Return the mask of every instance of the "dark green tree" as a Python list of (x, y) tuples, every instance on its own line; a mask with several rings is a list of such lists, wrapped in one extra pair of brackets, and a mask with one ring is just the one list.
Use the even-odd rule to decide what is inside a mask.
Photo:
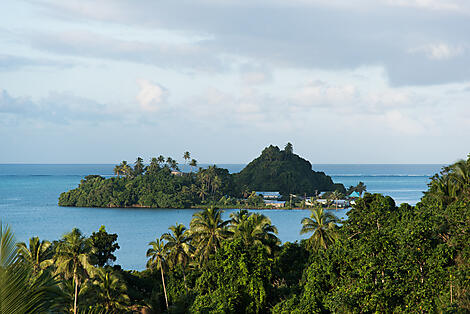
[(116, 261), (116, 257), (113, 253), (120, 248), (117, 242), (118, 234), (111, 234), (107, 233), (104, 225), (102, 225), (98, 232), (93, 232), (90, 237), (92, 249), (93, 253), (91, 253), (90, 258), (92, 264), (101, 267)]
[(207, 261), (210, 255), (216, 252), (223, 240), (227, 239), (229, 235), (227, 227), (230, 221), (224, 221), (222, 218), (222, 211), (219, 209), (214, 207), (210, 207), (194, 214), (190, 224), (190, 234), (193, 240), (195, 248), (195, 257), (201, 262)]
[(316, 250), (320, 248), (326, 249), (327, 247), (335, 242), (338, 236), (336, 223), (338, 223), (339, 219), (331, 213), (326, 212), (321, 206), (317, 206), (311, 210), (310, 218), (303, 218), (301, 222), (302, 224), (301, 234), (309, 233), (313, 233), (309, 240), (312, 247)]
[(138, 176), (143, 174), (145, 170), (145, 167), (143, 163), (143, 159), (140, 157), (138, 157), (135, 162), (134, 167), (132, 172), (133, 176)]

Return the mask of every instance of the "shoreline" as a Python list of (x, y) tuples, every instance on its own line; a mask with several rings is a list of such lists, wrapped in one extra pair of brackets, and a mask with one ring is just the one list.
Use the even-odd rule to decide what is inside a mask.
[[(129, 209), (133, 208), (140, 209), (172, 209), (176, 210), (197, 209), (202, 210), (208, 208), (213, 207), (224, 210), (229, 209), (240, 210), (244, 209), (249, 210), (283, 210), (287, 211), (294, 210), (311, 210), (312, 207), (303, 208), (299, 207), (294, 207), (290, 208), (286, 207), (252, 207), (230, 206), (203, 205), (196, 205), (188, 207), (183, 208), (157, 207), (153, 207), (141, 205), (123, 206), (109, 206), (105, 207), (85, 206), (72, 206), (58, 205), (58, 207), (71, 208), (85, 208), (108, 209)], [(349, 209), (353, 207), (341, 207), (337, 209), (338, 210)], [(326, 210), (336, 210), (336, 208), (334, 207), (323, 208)]]

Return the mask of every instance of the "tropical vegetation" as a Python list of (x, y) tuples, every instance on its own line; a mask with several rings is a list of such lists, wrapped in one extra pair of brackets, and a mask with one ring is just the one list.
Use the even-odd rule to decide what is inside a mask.
[(147, 269), (143, 271), (124, 270), (113, 264), (118, 235), (108, 234), (104, 227), (87, 238), (77, 228), (52, 243), (32, 237), (28, 243), (16, 243), (11, 230), (5, 226), (0, 226), (0, 313), (253, 313), (470, 313), (470, 157), (446, 167), (430, 181), (428, 190), (416, 207), (405, 204), (397, 206), (392, 198), (378, 194), (365, 193), (347, 213), (347, 219), (339, 221), (330, 210), (314, 206), (310, 216), (299, 221), (300, 232), (309, 238), (298, 242), (281, 244), (277, 236), (277, 229), (264, 214), (244, 209), (232, 212), (226, 221), (222, 210), (210, 207), (195, 213), (188, 227), (178, 223), (158, 233), (155, 240), (149, 243)]
[(188, 151), (183, 154), (185, 166), (190, 168), (190, 172), (180, 172), (180, 167), (174, 158), (161, 156), (152, 158), (146, 167), (142, 158), (138, 157), (133, 166), (124, 161), (114, 167), (115, 176), (108, 178), (97, 175), (89, 175), (85, 177), (77, 188), (61, 194), (59, 198), (59, 206), (96, 207), (138, 207), (171, 208), (206, 207), (215, 206), (227, 208), (266, 208), (262, 198), (255, 194), (253, 196), (253, 191), (278, 191), (288, 200), (292, 194), (307, 195), (314, 195), (322, 191), (332, 191), (345, 192), (343, 184), (334, 184), (330, 177), (321, 172), (313, 172), (311, 163), (293, 153), (293, 147), (289, 142), (284, 151), (272, 145), (263, 150), (262, 154), (245, 167), (240, 173), (230, 174), (228, 170), (215, 165), (193, 171), (197, 166), (197, 162)]

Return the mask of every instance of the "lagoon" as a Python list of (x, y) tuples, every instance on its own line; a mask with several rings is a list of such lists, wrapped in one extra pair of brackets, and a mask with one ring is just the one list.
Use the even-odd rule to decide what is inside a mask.
[[(112, 175), (113, 165), (9, 165), (0, 165), (0, 219), (12, 227), (18, 241), (26, 241), (33, 236), (38, 236), (42, 239), (55, 240), (76, 226), (88, 235), (98, 230), (101, 225), (105, 225), (108, 232), (119, 234), (118, 241), (121, 248), (117, 253), (117, 261), (123, 268), (140, 270), (145, 268), (147, 244), (168, 230), (169, 226), (178, 222), (188, 226), (195, 209), (167, 209), (73, 208), (56, 206), (60, 193), (76, 187), (82, 178), (89, 174)], [(439, 171), (442, 165), (314, 165), (314, 170), (323, 171), (332, 176), (333, 181), (342, 183), (346, 186), (355, 185), (360, 181), (365, 182), (369, 192), (391, 195), (397, 203), (406, 202), (413, 204), (417, 202), (426, 188), (430, 176)], [(309, 210), (266, 210), (262, 212), (271, 218), (272, 222), (279, 230), (278, 236), (283, 242), (301, 240), (304, 236), (300, 236), (301, 219), (309, 215)], [(219, 165), (228, 169), (232, 172), (241, 170), (244, 165)], [(337, 215), (346, 218), (346, 210), (338, 210)], [(226, 210), (223, 217), (228, 220), (229, 214), (235, 210)]]

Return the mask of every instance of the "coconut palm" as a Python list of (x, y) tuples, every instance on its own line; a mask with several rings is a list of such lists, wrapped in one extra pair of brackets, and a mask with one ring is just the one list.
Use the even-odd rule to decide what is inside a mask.
[(159, 163), (157, 159), (158, 158), (153, 157), (150, 162), (149, 166), (147, 168), (147, 173), (152, 173), (152, 174), (156, 173), (159, 169), (160, 168)]
[(66, 279), (72, 279), (74, 283), (74, 314), (77, 314), (77, 308), (78, 288), (85, 279), (94, 273), (95, 269), (90, 262), (90, 253), (92, 252), (92, 248), (90, 240), (84, 237), (79, 229), (75, 228), (69, 233), (65, 234), (59, 243), (56, 249), (56, 253), (54, 257), (54, 261), (57, 268), (56, 272), (61, 275)]
[(191, 173), (192, 171), (193, 167), (197, 167), (197, 161), (194, 159), (192, 159), (189, 164), (191, 168)]
[(128, 165), (127, 161), (122, 161), (120, 165), (119, 164), (120, 173), (125, 176), (129, 176), (132, 172), (132, 168)]
[(248, 210), (244, 209), (240, 209), (239, 211), (231, 213), (230, 216), (231, 220), (230, 221), (229, 230), (233, 232), (236, 227), (241, 224), (248, 219), (249, 216), (251, 215)]
[(157, 159), (157, 160), (159, 164), (163, 164), (165, 161), (165, 157), (162, 155), (160, 155)]
[(365, 184), (363, 183), (365, 182), (359, 182), (355, 188), (354, 188), (357, 193), (359, 193), (360, 197), (362, 197), (362, 195), (365, 191), (366, 193), (367, 188)]
[(206, 261), (212, 253), (215, 253), (220, 246), (222, 241), (228, 237), (229, 233), (227, 227), (230, 221), (224, 221), (221, 216), (222, 215), (222, 211), (214, 207), (210, 207), (194, 214), (190, 224), (190, 231), (195, 243), (195, 256), (202, 262)]
[(18, 247), (19, 259), (31, 266), (33, 271), (33, 275), (37, 275), (40, 271), (45, 269), (53, 264), (52, 257), (51, 243), (48, 241), (40, 241), (38, 237), (34, 237), (29, 239), (29, 247), (23, 242), (17, 244)]
[(339, 200), (343, 197), (342, 193), (337, 190), (336, 190), (331, 194), (331, 198), (335, 201), (336, 210), (338, 210), (338, 200)]
[(166, 166), (167, 164), (168, 168), (171, 168), (171, 166), (173, 159), (171, 157), (167, 157), (166, 162)]
[(164, 268), (166, 264), (168, 250), (165, 246), (163, 241), (157, 238), (156, 241), (152, 241), (148, 244), (152, 247), (147, 251), (146, 255), (149, 259), (147, 263), (147, 268), (151, 268), (160, 269), (161, 273), (162, 281), (167, 309), (168, 309), (168, 299), (166, 289), (164, 274)]
[(202, 203), (203, 201), (204, 203), (205, 197), (207, 194), (206, 188), (204, 184), (202, 185), (198, 188), (197, 189), (198, 196), (202, 199)]
[(185, 161), (185, 164), (189, 164), (189, 160), (191, 159), (190, 154), (189, 150), (188, 152), (187, 150), (185, 153), (184, 151), (183, 157)]
[(134, 167), (133, 172), (132, 172), (134, 176), (142, 175), (144, 173), (145, 169), (145, 167), (143, 163), (143, 159), (140, 157), (139, 156), (136, 160), (135, 164), (134, 162)]
[(119, 177), (122, 171), (121, 167), (120, 165), (116, 165), (114, 168), (114, 174), (118, 177)]
[(93, 282), (86, 287), (86, 291), (93, 296), (94, 303), (98, 305), (98, 308), (105, 310), (105, 313), (122, 313), (126, 308), (130, 301), (130, 297), (126, 294), (127, 290), (126, 286), (119, 277), (112, 273), (111, 269), (99, 269), (93, 278)]
[(0, 221), (0, 313), (42, 313), (47, 311), (53, 307), (50, 294), (56, 285), (56, 281), (46, 272), (32, 278), (32, 268), (27, 263), (23, 263), (18, 253), (18, 248), (15, 242), (13, 233), (8, 226), (3, 226)]
[(321, 247), (326, 249), (330, 245), (336, 241), (338, 235), (337, 232), (337, 227), (336, 223), (340, 221), (336, 216), (330, 213), (324, 211), (323, 207), (317, 207), (313, 209), (312, 208), (310, 218), (303, 218), (301, 222), (302, 224), (302, 228), (299, 234), (303, 234), (313, 232), (313, 233), (309, 240), (314, 249), (317, 249)]
[(470, 181), (470, 159), (467, 161), (461, 160), (457, 162), (451, 166), (451, 171), (452, 171), (451, 175), (459, 194), (465, 193), (465, 192), (469, 193)]
[(216, 193), (221, 186), (222, 185), (222, 181), (219, 176), (216, 175), (213, 179), (211, 183), (212, 193)]
[(272, 247), (280, 244), (280, 242), (276, 235), (278, 232), (277, 228), (271, 224), (271, 220), (264, 215), (256, 213), (250, 215), (247, 210), (240, 210), (240, 211), (231, 215), (229, 230), (230, 230), (234, 238), (241, 238), (245, 245), (261, 246), (266, 249), (267, 253), (271, 255)]
[(162, 235), (161, 239), (167, 241), (165, 245), (169, 252), (168, 257), (169, 262), (172, 267), (176, 267), (178, 264), (182, 266), (185, 287), (187, 288), (186, 278), (185, 273), (185, 269), (189, 261), (192, 250), (190, 243), (191, 237), (190, 239), (189, 233), (185, 226), (177, 223), (173, 226), (169, 227), (170, 233), (166, 233)]
[(171, 168), (176, 171), (179, 171), (179, 169), (177, 161), (172, 159), (170, 164), (170, 168)]

